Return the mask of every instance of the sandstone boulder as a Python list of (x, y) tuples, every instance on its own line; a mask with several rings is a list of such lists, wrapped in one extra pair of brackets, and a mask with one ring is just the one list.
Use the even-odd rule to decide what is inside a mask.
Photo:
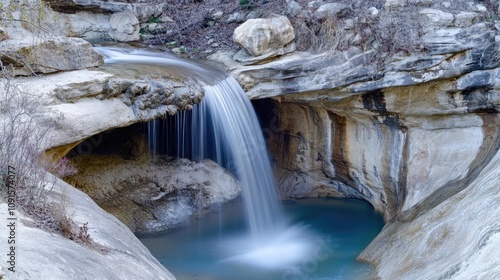
[(292, 42), (295, 37), (294, 30), (288, 18), (281, 16), (265, 19), (250, 19), (235, 29), (233, 36), (233, 40), (250, 54), (255, 57), (273, 53), (284, 48), (287, 45)]
[(139, 22), (136, 16), (131, 11), (127, 10), (122, 12), (116, 13), (111, 16), (109, 22), (111, 29), (109, 32), (111, 38), (117, 41), (123, 42), (138, 41), (140, 38), (139, 34), (140, 28)]

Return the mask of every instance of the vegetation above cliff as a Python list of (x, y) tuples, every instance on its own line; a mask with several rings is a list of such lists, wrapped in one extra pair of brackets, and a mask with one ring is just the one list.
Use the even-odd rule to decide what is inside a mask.
[(285, 15), (290, 19), (295, 29), (297, 49), (303, 51), (321, 52), (331, 50), (345, 50), (354, 46), (367, 50), (371, 49), (391, 55), (401, 52), (405, 54), (427, 50), (420, 37), (428, 24), (421, 11), (426, 8), (438, 20), (446, 20), (449, 15), (460, 14), (472, 23), (485, 22), (494, 28), (494, 21), (499, 19), (499, 1), (491, 0), (479, 1), (459, 0), (446, 2), (417, 0), (404, 1), (362, 0), (314, 1), (304, 0), (289, 1), (247, 0), (232, 1), (212, 0), (182, 1), (170, 0), (169, 7), (166, 14), (173, 20), (161, 23), (155, 18), (150, 21), (162, 26), (161, 31), (145, 37), (149, 43), (180, 49), (180, 52), (196, 57), (204, 56), (217, 50), (232, 49), (236, 47), (232, 40), (232, 33), (237, 26), (244, 21), (251, 18), (269, 17), (273, 15)]

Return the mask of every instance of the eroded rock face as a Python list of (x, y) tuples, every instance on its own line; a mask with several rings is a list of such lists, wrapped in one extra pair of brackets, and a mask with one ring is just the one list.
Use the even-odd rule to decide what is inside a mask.
[[(74, 70), (88, 68), (98, 66), (103, 64), (103, 56), (93, 49), (90, 43), (78, 38), (55, 37), (45, 38), (36, 38), (30, 33), (26, 31), (22, 34), (11, 35), (11, 39), (0, 42), (0, 50), (1, 48), (0, 58), (5, 66), (12, 71), (12, 75), (30, 75), (34, 73), (53, 73), (53, 72)], [(16, 38), (13, 36), (23, 36), (23, 38)]]
[(500, 153), (497, 152), (489, 163), (475, 179), (471, 181), (466, 189), (449, 198), (441, 204), (425, 213), (411, 222), (397, 222), (387, 225), (382, 232), (361, 254), (360, 259), (375, 264), (375, 275), (383, 279), (483, 279), (495, 279), (500, 277), (498, 251), (500, 247), (500, 210), (498, 206), (500, 202), (500, 195), (498, 188), (500, 181)]
[[(397, 217), (410, 220), (441, 202), (447, 197), (463, 189), (491, 159), (491, 155), (498, 149), (500, 116), (494, 112), (500, 108), (499, 90), (479, 91), (474, 94), (458, 90), (462, 81), (467, 80), (468, 75), (457, 81), (442, 81), (420, 86), (393, 88), (369, 93), (337, 102), (322, 100), (305, 103), (288, 102), (286, 96), (274, 104), (274, 125), (265, 128), (270, 140), (270, 150), (274, 152), (275, 161), (280, 172), (278, 179), (283, 196), (298, 197), (322, 195), (333, 195), (363, 198), (372, 203), (389, 221)], [(491, 71), (494, 76), (499, 77), (499, 71)], [(331, 193), (322, 189), (329, 189)], [(486, 96), (488, 101), (482, 99)]]
[(197, 163), (184, 159), (169, 160), (158, 157), (152, 160), (148, 155), (146, 150), (142, 157), (131, 160), (126, 160), (119, 156), (85, 155), (74, 158), (70, 161), (78, 168), (78, 174), (66, 179), (77, 187), (85, 192), (105, 210), (117, 217), (133, 231), (137, 233), (151, 233), (171, 229), (184, 224), (208, 211), (216, 210), (238, 197), (241, 191), (238, 182), (229, 172), (220, 167), (213, 161), (207, 160)]
[[(113, 216), (100, 208), (90, 197), (56, 178), (52, 178), (46, 185), (51, 190), (48, 198), (59, 201), (64, 200), (65, 210), (79, 227), (88, 222), (88, 232), (93, 241), (105, 247), (108, 252), (91, 249), (54, 233), (49, 233), (33, 226), (31, 219), (16, 211), (17, 220), (16, 225), (16, 272), (9, 272), (5, 266), (0, 275), (5, 274), (2, 279), (54, 279), (80, 279), (84, 278), (99, 279), (156, 279), (171, 280), (175, 278), (165, 267), (154, 258), (148, 250), (125, 225)], [(8, 227), (1, 227), (0, 234), (9, 237)], [(0, 219), (7, 220), (8, 211), (0, 211)], [(7, 264), (7, 254), (0, 254), (0, 260), (3, 264)], [(6, 242), (2, 242), (0, 249), (8, 253)], [(0, 207), (7, 210), (7, 204), (0, 201)]]
[(146, 20), (161, 15), (167, 6), (164, 0), (143, 0), (139, 1), (119, 0), (45, 0), (46, 3), (54, 10), (58, 12), (74, 14), (80, 12), (88, 12), (101, 14), (106, 13), (116, 13), (128, 10), (132, 11), (139, 20)]
[[(427, 20), (422, 25), (422, 42), (426, 52), (390, 56), (376, 64), (377, 53), (372, 49), (352, 47), (346, 50), (319, 54), (295, 53), (258, 65), (246, 66), (234, 59), (234, 52), (214, 54), (211, 58), (225, 64), (253, 99), (269, 98), (264, 129), (268, 139), (282, 197), (332, 196), (357, 197), (371, 202), (377, 210), (383, 213), (388, 224), (361, 257), (375, 266), (375, 278), (388, 279), (451, 279), (496, 278), (500, 273), (500, 258), (492, 255), (498, 248), (498, 217), (487, 205), (495, 205), (496, 196), (490, 193), (498, 181), (485, 182), (498, 175), (497, 153), (500, 147), (500, 51), (498, 22), (479, 22), (485, 6), (471, 3), (469, 12), (448, 13), (440, 3), (429, 1), (391, 1), (385, 1), (385, 10), (399, 10), (412, 3), (418, 16)], [(483, 222), (480, 216), (489, 216)]]
[[(126, 126), (168, 114), (173, 114), (180, 110), (186, 110), (191, 109), (193, 105), (201, 101), (204, 93), (202, 86), (197, 84), (193, 81), (182, 78), (164, 68), (151, 66), (145, 69), (132, 65), (105, 65), (98, 69), (72, 71), (34, 77), (20, 77), (11, 81), (22, 88), (41, 96), (40, 100), (49, 110), (47, 117), (57, 124), (50, 127), (47, 145), (44, 149), (49, 149), (69, 144), (73, 146), (85, 139), (100, 132), (114, 128)], [(44, 128), (47, 124), (41, 122), (39, 127)], [(150, 77), (145, 80), (144, 75)], [(5, 90), (2, 86), (0, 91)]]

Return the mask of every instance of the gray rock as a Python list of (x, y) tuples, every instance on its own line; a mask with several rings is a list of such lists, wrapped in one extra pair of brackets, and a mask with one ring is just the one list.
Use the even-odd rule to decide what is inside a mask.
[(109, 20), (110, 20), (110, 16), (105, 14), (96, 14), (85, 12), (82, 12), (74, 14), (60, 14), (61, 18), (64, 18), (67, 23), (66, 25), (68, 34), (67, 35), (71, 37), (77, 37), (82, 38), (88, 40), (110, 40), (111, 38), (109, 34), (111, 28)]
[(414, 5), (425, 7), (429, 7), (433, 5), (434, 4), (434, 0), (409, 0), (409, 4)]
[(260, 13), (256, 11), (251, 11), (251, 12), (247, 14), (245, 18), (246, 20), (253, 19), (258, 19), (260, 17)]
[(301, 5), (295, 1), (292, 0), (287, 3), (286, 10), (286, 14), (292, 17), (294, 17), (300, 15), (303, 9)]
[(244, 22), (246, 17), (245, 16), (243, 13), (236, 12), (232, 14), (226, 19), (226, 23), (240, 23)]
[(424, 27), (431, 28), (439, 28), (444, 27), (451, 26), (454, 20), (454, 18), (453, 14), (449, 13), (436, 9), (425, 8), (425, 9), (420, 10), (419, 13), (422, 17), (422, 18), (421, 22)]
[(319, 8), (320, 6), (324, 4), (324, 1), (322, 0), (314, 0), (316, 1), (312, 1), (308, 2), (308, 8), (313, 9)]
[(329, 18), (334, 18), (344, 16), (348, 14), (352, 11), (349, 6), (345, 5), (346, 4), (334, 3), (330, 3), (322, 5), (318, 8), (314, 14), (315, 18), (322, 20)]
[(480, 16), (478, 13), (470, 12), (459, 12), (459, 13), (455, 15), (455, 18), (454, 25), (458, 27), (468, 27), (480, 21)]
[(259, 56), (274, 52), (281, 49), (295, 38), (294, 30), (288, 18), (282, 16), (266, 19), (252, 19), (247, 21), (235, 29), (233, 36), (233, 40), (247, 51), (254, 56)]
[(58, 12), (72, 14), (80, 12), (99, 13), (104, 14), (121, 12), (127, 10), (131, 10), (140, 21), (146, 21), (153, 17), (158, 17), (167, 10), (168, 4), (161, 0), (148, 0), (134, 1), (112, 0), (46, 0), (45, 2), (54, 10)]
[(393, 11), (403, 7), (406, 6), (406, 0), (386, 0), (384, 4), (384, 9), (388, 11)]
[(369, 14), (373, 17), (378, 17), (378, 16), (380, 12), (376, 7), (370, 7), (368, 10)]
[(255, 56), (249, 55), (246, 51), (242, 49), (236, 53), (233, 57), (233, 59), (239, 62), (243, 65), (251, 65), (276, 56), (283, 55), (285, 54), (294, 52), (296, 49), (295, 43), (292, 42), (282, 47), (282, 48), (271, 51), (259, 56)]
[(29, 75), (33, 73), (50, 73), (60, 71), (66, 71), (97, 66), (103, 64), (103, 56), (94, 50), (90, 44), (82, 39), (76, 38), (55, 37), (43, 39), (38, 38), (37, 40), (33, 39), (32, 34), (28, 33), (22, 41), (16, 40), (7, 40), (0, 42), (0, 49), (4, 50), (0, 53), (0, 58), (4, 63), (4, 65), (12, 65), (13, 75)]
[(127, 10), (123, 12), (116, 13), (111, 16), (109, 21), (111, 29), (109, 33), (110, 37), (116, 41), (125, 42), (136, 41), (140, 39), (139, 33), (140, 29), (139, 22), (136, 16), (131, 11)]
[(214, 21), (218, 21), (219, 20), (223, 17), (224, 13), (222, 11), (218, 10), (214, 10), (210, 12), (209, 18)]

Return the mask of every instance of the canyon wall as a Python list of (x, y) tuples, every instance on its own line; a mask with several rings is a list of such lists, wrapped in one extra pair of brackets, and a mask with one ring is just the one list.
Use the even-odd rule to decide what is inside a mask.
[[(496, 160), (500, 146), (500, 44), (500, 24), (472, 21), (464, 24), (463, 15), (434, 10), (432, 24), (424, 26), (421, 38), (427, 51), (408, 54), (393, 54), (377, 64), (373, 58), (382, 55), (374, 49), (352, 46), (346, 50), (321, 53), (298, 52), (263, 60), (242, 60), (238, 51), (213, 54), (210, 58), (224, 64), (245, 88), (259, 109), (278, 179), (281, 195), (286, 198), (317, 196), (355, 197), (367, 200), (384, 215), (388, 225), (359, 258), (375, 266), (374, 276), (383, 279), (482, 279), (498, 277), (500, 259), (491, 255), (498, 249), (499, 217), (495, 214), (498, 196), (491, 193), (498, 187)], [(422, 6), (416, 13), (430, 15)]]
[[(381, 7), (370, 9), (370, 16), (376, 17), (381, 9), (397, 12), (410, 2), (416, 5), (415, 13), (423, 23), (420, 37), (423, 48), (418, 51), (401, 50), (383, 54), (378, 47), (356, 44), (366, 33), (356, 34), (354, 26), (363, 24), (344, 4), (319, 7), (313, 16), (318, 20), (343, 14), (340, 27), (350, 34), (349, 47), (317, 53), (295, 51), (294, 35), (287, 26), (282, 40), (271, 40), (273, 20), (259, 21), (263, 32), (245, 40), (243, 27), (235, 36), (243, 49), (215, 54), (209, 58), (224, 65), (239, 81), (252, 99), (259, 99), (268, 111), (261, 113), (282, 196), (286, 198), (318, 196), (356, 197), (367, 200), (384, 215), (388, 225), (359, 258), (375, 266), (375, 275), (383, 279), (442, 279), (499, 278), (500, 259), (493, 253), (499, 250), (498, 173), (500, 85), (500, 25), (496, 17), (487, 18), (488, 9), (480, 2), (471, 1), (467, 12), (448, 12), (444, 1), (386, 1)], [(51, 140), (44, 148), (58, 148), (55, 152), (63, 154), (85, 139), (100, 132), (187, 109), (201, 100), (203, 93), (200, 85), (172, 74), (146, 73), (142, 70), (101, 66), (103, 58), (81, 39), (39, 38), (32, 32), (14, 24), (2, 30), (14, 40), (36, 42), (36, 47), (14, 43), (3, 34), (0, 38), (1, 60), (13, 64), (13, 76), (35, 73), (57, 73), (41, 77), (15, 78), (15, 83), (39, 93), (57, 125), (51, 130)], [(57, 19), (50, 17), (44, 20), (57, 23), (53, 29), (65, 36), (75, 36), (91, 40), (112, 38), (119, 41), (137, 40), (138, 36), (138, 19), (160, 16), (154, 7), (164, 10), (154, 0), (142, 2), (69, 0), (50, 2), (54, 9), (66, 12)], [(61, 54), (60, 60), (41, 60), (47, 53)], [(126, 28), (119, 29), (115, 24), (118, 18), (127, 18)], [(258, 40), (278, 42), (278, 45), (260, 47)], [(251, 45), (265, 52), (252, 55)], [(288, 21), (281, 17), (274, 21), (286, 26)], [(71, 50), (67, 52), (53, 52), (59, 49)], [(171, 277), (164, 271), (165, 278)]]

